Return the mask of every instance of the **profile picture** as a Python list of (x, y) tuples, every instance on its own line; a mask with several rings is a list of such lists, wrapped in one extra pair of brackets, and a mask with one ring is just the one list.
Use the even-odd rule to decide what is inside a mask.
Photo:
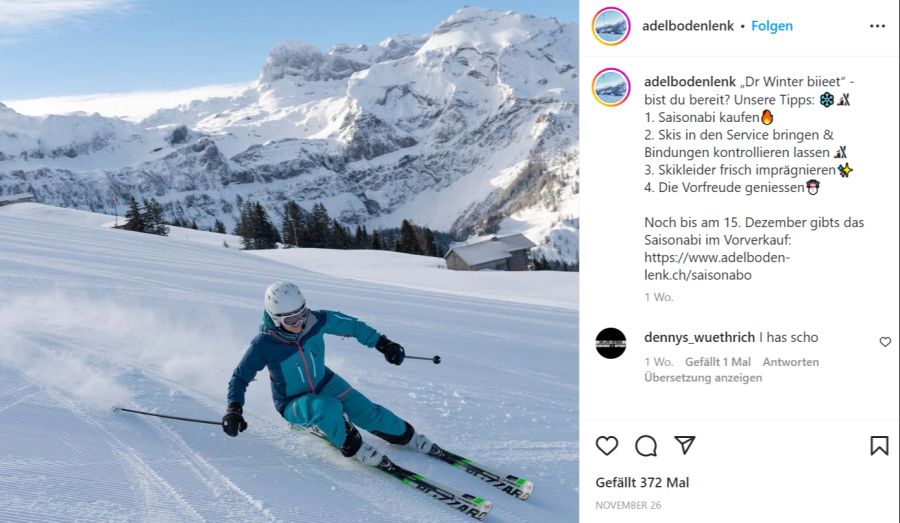
[(610, 107), (614, 107), (624, 103), (630, 93), (631, 87), (630, 80), (624, 72), (615, 68), (606, 68), (597, 73), (593, 80), (592, 87), (592, 92), (595, 98), (600, 104)]
[(626, 346), (626, 338), (622, 331), (616, 328), (605, 328), (597, 335), (595, 343), (595, 348), (600, 355), (607, 359), (615, 359), (619, 357), (625, 352)]
[(593, 33), (596, 39), (601, 43), (605, 45), (612, 46), (618, 45), (628, 38), (631, 28), (630, 19), (624, 11), (616, 7), (605, 7), (596, 13), (592, 25)]

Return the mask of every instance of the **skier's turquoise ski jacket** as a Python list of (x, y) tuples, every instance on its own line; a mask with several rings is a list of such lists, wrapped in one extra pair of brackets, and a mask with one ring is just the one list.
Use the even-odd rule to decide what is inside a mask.
[(324, 334), (351, 336), (367, 347), (374, 347), (381, 334), (360, 320), (335, 311), (323, 310), (311, 311), (302, 331), (294, 335), (276, 327), (265, 311), (260, 332), (252, 341), (248, 349), (234, 371), (228, 387), (228, 402), (244, 405), (246, 388), (260, 370), (267, 366), (270, 375), (272, 394), (276, 409), (284, 416), (284, 411), (289, 402), (302, 395), (321, 391), (335, 375), (324, 363), (325, 353)]

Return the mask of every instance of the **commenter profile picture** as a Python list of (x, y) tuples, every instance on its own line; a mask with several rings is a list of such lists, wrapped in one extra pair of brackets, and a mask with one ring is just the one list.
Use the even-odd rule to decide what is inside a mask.
[(605, 328), (597, 335), (595, 343), (595, 348), (600, 355), (607, 359), (615, 359), (621, 356), (626, 351), (626, 338), (622, 331), (616, 328)]
[(631, 29), (631, 24), (628, 15), (622, 10), (616, 7), (605, 7), (596, 13), (592, 22), (592, 31), (596, 39), (601, 43), (608, 46), (614, 46), (620, 44), (629, 36)]
[(606, 68), (597, 73), (592, 82), (592, 92), (596, 100), (601, 104), (608, 107), (614, 107), (620, 105), (626, 101), (631, 91), (631, 87), (630, 80), (624, 72), (616, 68)]

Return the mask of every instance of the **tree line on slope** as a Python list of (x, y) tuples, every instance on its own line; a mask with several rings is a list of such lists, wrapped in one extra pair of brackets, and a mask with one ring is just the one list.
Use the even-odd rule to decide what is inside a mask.
[(167, 236), (169, 232), (169, 228), (163, 221), (163, 211), (162, 206), (158, 201), (153, 198), (148, 199), (144, 198), (141, 206), (132, 195), (129, 200), (129, 205), (125, 215), (126, 222), (119, 228), (131, 231)]
[(404, 218), (401, 227), (394, 229), (377, 229), (370, 234), (365, 225), (356, 225), (354, 231), (330, 216), (322, 203), (315, 203), (309, 212), (292, 200), (285, 203), (280, 217), (282, 224), (280, 231), (269, 218), (265, 208), (258, 202), (248, 201), (243, 204), (240, 217), (233, 232), (241, 237), (244, 249), (274, 249), (280, 242), (285, 248), (296, 247), (391, 250), (405, 253), (441, 257), (445, 254), (446, 247), (452, 239), (449, 234), (436, 232), (426, 227), (419, 227)]
[[(243, 203), (240, 216), (233, 233), (241, 237), (244, 250), (277, 248), (280, 243), (284, 248), (297, 247), (390, 250), (404, 253), (438, 257), (443, 257), (449, 244), (454, 240), (450, 234), (420, 227), (405, 218), (399, 228), (376, 229), (370, 234), (365, 226), (357, 225), (352, 234), (350, 229), (331, 217), (322, 203), (315, 203), (311, 211), (307, 211), (291, 200), (284, 205), (281, 216), (282, 226), (280, 232), (269, 218), (265, 209), (259, 202), (249, 201)], [(132, 231), (167, 236), (170, 228), (163, 220), (163, 207), (155, 198), (143, 199), (141, 204), (131, 195), (125, 217), (126, 221), (120, 228)], [(578, 262), (567, 262), (559, 260), (549, 260), (542, 254), (532, 260), (532, 270), (579, 271)], [(195, 220), (189, 222), (176, 218), (169, 225), (200, 230)], [(224, 234), (226, 230), (225, 225), (217, 218), (209, 231)]]
[[(281, 215), (282, 226), (280, 231), (270, 219), (267, 212), (260, 202), (247, 201), (242, 204), (240, 217), (232, 233), (241, 237), (244, 250), (277, 248), (280, 243), (284, 248), (297, 247), (391, 250), (411, 254), (442, 257), (453, 240), (450, 234), (415, 225), (405, 218), (400, 227), (377, 229), (370, 233), (365, 226), (357, 225), (353, 231), (330, 216), (323, 204), (317, 202), (309, 212), (292, 200), (284, 205)], [(163, 207), (155, 198), (145, 199), (140, 203), (131, 195), (125, 217), (126, 221), (120, 228), (132, 231), (167, 236), (170, 228), (163, 220)], [(176, 218), (168, 225), (199, 230), (195, 219), (190, 222)], [(225, 225), (218, 218), (209, 230), (218, 233), (226, 233)]]

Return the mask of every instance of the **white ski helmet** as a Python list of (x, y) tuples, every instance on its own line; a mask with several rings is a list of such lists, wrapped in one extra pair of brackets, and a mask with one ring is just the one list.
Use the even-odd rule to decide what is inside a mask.
[(265, 310), (273, 321), (280, 324), (280, 318), (293, 315), (302, 312), (306, 309), (306, 301), (304, 295), (297, 286), (292, 283), (286, 282), (276, 282), (269, 286), (265, 293)]

